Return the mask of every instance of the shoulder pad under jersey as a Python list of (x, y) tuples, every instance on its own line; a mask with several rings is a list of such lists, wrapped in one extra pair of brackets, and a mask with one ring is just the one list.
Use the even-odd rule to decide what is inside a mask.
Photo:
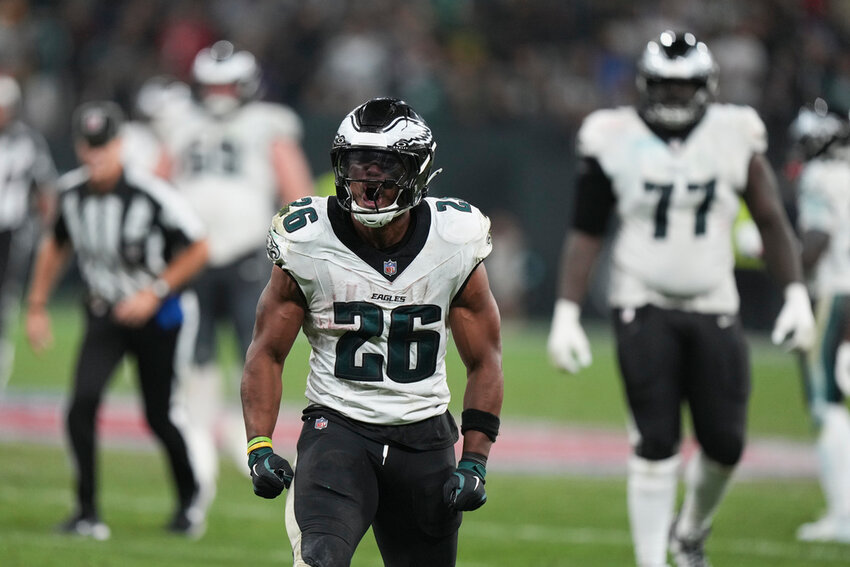
[(631, 128), (637, 115), (632, 107), (621, 107), (614, 109), (602, 109), (594, 111), (584, 119), (577, 135), (576, 151), (580, 156), (598, 157), (612, 141), (620, 138), (626, 128)]
[(463, 200), (455, 198), (426, 198), (431, 207), (435, 226), (442, 239), (454, 243), (463, 243), (479, 239), (488, 233), (490, 225), (489, 219), (476, 207)]
[(261, 127), (263, 131), (267, 132), (274, 138), (290, 138), (298, 140), (302, 139), (303, 129), (301, 118), (290, 108), (283, 105), (264, 102), (253, 102), (246, 106), (243, 111), (244, 115)]
[(718, 129), (722, 132), (739, 132), (744, 146), (743, 150), (753, 153), (765, 153), (768, 145), (766, 127), (757, 112), (751, 106), (727, 104), (711, 104), (706, 118), (716, 122)]
[(326, 218), (327, 197), (306, 197), (288, 204), (279, 210), (272, 220), (271, 231), (284, 238), (296, 242), (304, 242), (311, 241), (319, 237), (324, 231), (324, 224), (322, 220)]
[(325, 232), (325, 225), (327, 198), (323, 197), (306, 197), (286, 205), (273, 217), (267, 240), (267, 255), (276, 264), (281, 266), (285, 263), (286, 255), (293, 246), (318, 239)]

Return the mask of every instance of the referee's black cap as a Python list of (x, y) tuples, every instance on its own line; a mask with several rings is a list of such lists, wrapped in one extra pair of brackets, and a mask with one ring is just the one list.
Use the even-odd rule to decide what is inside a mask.
[(74, 138), (87, 144), (92, 147), (96, 147), (104, 145), (116, 137), (124, 120), (122, 109), (116, 103), (109, 101), (95, 101), (85, 103), (79, 106), (75, 111), (72, 118), (72, 127)]

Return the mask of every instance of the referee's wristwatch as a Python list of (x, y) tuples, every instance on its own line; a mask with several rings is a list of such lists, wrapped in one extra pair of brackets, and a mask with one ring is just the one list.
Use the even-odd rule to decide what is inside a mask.
[(168, 282), (161, 278), (157, 278), (151, 285), (150, 288), (153, 293), (158, 299), (163, 300), (169, 295), (171, 291), (171, 287)]

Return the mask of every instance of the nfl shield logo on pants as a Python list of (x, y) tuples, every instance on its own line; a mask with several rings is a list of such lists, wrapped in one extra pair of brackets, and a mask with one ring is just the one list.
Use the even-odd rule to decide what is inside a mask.
[(394, 260), (388, 260), (383, 262), (383, 269), (386, 276), (392, 276), (396, 274), (397, 270), (397, 262)]
[(321, 417), (317, 419), (316, 420), (314, 426), (315, 429), (320, 430), (326, 429), (328, 425), (328, 421), (326, 417)]

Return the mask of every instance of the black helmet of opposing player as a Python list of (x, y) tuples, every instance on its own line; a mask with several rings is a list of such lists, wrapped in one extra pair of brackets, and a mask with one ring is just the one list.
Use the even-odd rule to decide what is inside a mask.
[(260, 85), (261, 73), (255, 57), (247, 51), (237, 51), (232, 43), (225, 40), (215, 42), (211, 47), (202, 49), (195, 57), (192, 68), (192, 74), (199, 92), (199, 97), (206, 108), (214, 115), (221, 116), (233, 111), (243, 103), (257, 95)]
[(637, 88), (640, 98), (639, 112), (645, 121), (651, 125), (674, 131), (690, 128), (702, 118), (709, 103), (716, 93), (718, 72), (716, 63), (708, 47), (689, 32), (682, 33), (666, 30), (659, 37), (649, 41), (637, 63)]
[[(330, 154), (335, 180), (337, 198), (341, 206), (352, 213), (356, 220), (370, 228), (384, 226), (406, 211), (419, 204), (427, 193), (429, 181), (442, 170), (432, 171), (436, 145), (429, 127), (421, 116), (404, 101), (393, 98), (374, 98), (357, 107), (344, 118), (336, 134)], [(365, 182), (369, 198), (375, 205), (372, 209), (358, 205), (353, 198), (351, 182)], [(359, 179), (358, 172), (366, 164), (377, 164), (385, 174), (381, 181)], [(379, 208), (377, 195), (389, 187), (398, 187), (398, 194), (391, 206)]]

